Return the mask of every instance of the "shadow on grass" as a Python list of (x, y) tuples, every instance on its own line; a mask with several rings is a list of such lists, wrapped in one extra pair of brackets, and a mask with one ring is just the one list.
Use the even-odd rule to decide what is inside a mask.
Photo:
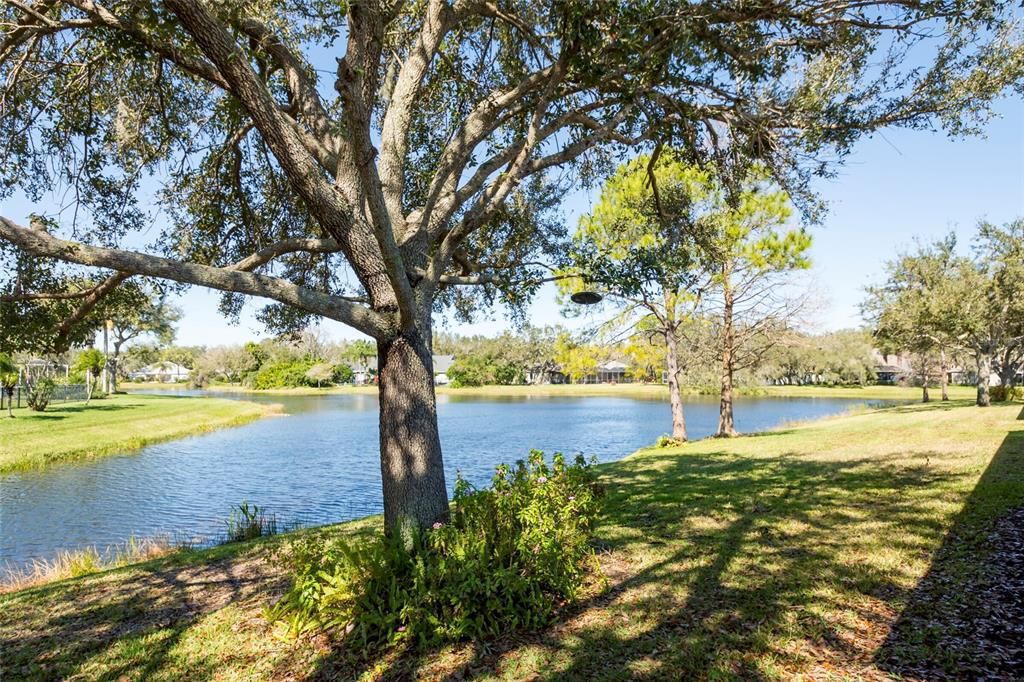
[(112, 590), (109, 579), (99, 577), (37, 588), (10, 595), (4, 609), (8, 617), (16, 613), (17, 623), (0, 621), (0, 676), (5, 680), (97, 679), (104, 680), (167, 678), (177, 669), (188, 680), (205, 680), (217, 677), (217, 663), (210, 660), (189, 660), (183, 668), (172, 652), (184, 634), (202, 618), (230, 603), (246, 600), (263, 600), (284, 586), (282, 578), (270, 578), (253, 569), (253, 562), (227, 560), (191, 566), (186, 553), (179, 559), (158, 561), (153, 568), (137, 567), (131, 577), (118, 579), (119, 572), (110, 574), (117, 587)]
[[(371, 670), (388, 680), (439, 676), (430, 669), (448, 656), (450, 669), (439, 677), (459, 680), (490, 672), (512, 677), (538, 670), (544, 679), (711, 678), (755, 680), (777, 678), (786, 664), (800, 662), (802, 654), (777, 648), (788, 631), (813, 632), (827, 649), (842, 650), (852, 638), (846, 625), (823, 618), (818, 607), (825, 603), (847, 611), (864, 596), (888, 601), (906, 592), (894, 575), (869, 563), (836, 558), (849, 545), (878, 535), (878, 523), (886, 525), (883, 541), (915, 547), (933, 546), (946, 527), (928, 506), (932, 498), (909, 501), (907, 492), (955, 483), (963, 474), (940, 472), (927, 466), (895, 466), (872, 459), (827, 463), (794, 457), (748, 458), (721, 452), (689, 454), (651, 450), (606, 475), (609, 493), (600, 534), (601, 556), (611, 585), (594, 597), (570, 608), (546, 631), (510, 636), (498, 641), (445, 650), (393, 652), (382, 660), (337, 644), (312, 676), (317, 679), (351, 679)], [(866, 608), (856, 614), (861, 620), (881, 621), (881, 616)], [(763, 668), (766, 658), (779, 662), (775, 671)], [(841, 597), (827, 591), (834, 585), (844, 592)], [(928, 452), (907, 455), (924, 460)], [(530, 660), (522, 670), (511, 666)]]
[[(924, 679), (1018, 679), (1024, 667), (1024, 546), (1024, 430), (1008, 433), (935, 555), (928, 572), (915, 589), (876, 658), (882, 668), (895, 674), (918, 676)], [(1016, 419), (1024, 419), (1023, 408)]]

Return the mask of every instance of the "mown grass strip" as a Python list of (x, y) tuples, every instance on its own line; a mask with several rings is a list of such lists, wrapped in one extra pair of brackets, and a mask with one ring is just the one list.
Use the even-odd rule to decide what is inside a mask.
[(86, 404), (82, 403), (54, 404), (41, 413), (24, 408), (15, 410), (13, 419), (0, 414), (0, 473), (37, 469), (61, 462), (93, 458), (132, 451), (155, 443), (246, 423), (281, 411), (279, 406), (258, 404), (244, 401), (208, 398), (140, 395), (115, 395)]

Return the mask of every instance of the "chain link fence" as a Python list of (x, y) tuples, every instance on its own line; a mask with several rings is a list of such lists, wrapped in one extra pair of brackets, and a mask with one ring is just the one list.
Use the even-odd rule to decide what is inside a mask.
[[(87, 394), (87, 386), (83, 384), (58, 384), (53, 387), (52, 395), (49, 404), (85, 401)], [(0, 409), (7, 409), (9, 400), (14, 407), (20, 408), (26, 404), (27, 392), (24, 386), (20, 385), (15, 388), (13, 396), (8, 396), (6, 392), (0, 391)]]

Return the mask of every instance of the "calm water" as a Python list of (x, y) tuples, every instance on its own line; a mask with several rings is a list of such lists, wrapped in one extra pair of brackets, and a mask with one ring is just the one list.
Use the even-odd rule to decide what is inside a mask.
[[(275, 513), (280, 523), (318, 524), (343, 520), (381, 512), (376, 396), (369, 395), (332, 395), (305, 397), (232, 396), (284, 404), (289, 416), (265, 419), (245, 426), (151, 446), (133, 454), (58, 466), (46, 471), (11, 474), (0, 477), (0, 565), (20, 565), (32, 559), (53, 557), (57, 551), (92, 545), (101, 549), (128, 539), (159, 536), (210, 542), (223, 532), (231, 507), (246, 499)], [(439, 396), (439, 416), (448, 485), (452, 486), (457, 471), (475, 484), (487, 484), (496, 464), (524, 457), (531, 448), (594, 455), (602, 462), (620, 459), (671, 430), (667, 402), (612, 398), (537, 398), (491, 399)], [(752, 398), (737, 402), (737, 428), (747, 432), (767, 429), (789, 420), (814, 418), (844, 411), (864, 400)], [(689, 398), (686, 404), (689, 435), (695, 439), (712, 434), (717, 422), (717, 399)]]

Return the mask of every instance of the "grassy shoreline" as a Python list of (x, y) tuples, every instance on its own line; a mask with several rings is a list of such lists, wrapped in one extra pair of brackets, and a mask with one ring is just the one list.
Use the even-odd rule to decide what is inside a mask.
[[(272, 554), (289, 536), (180, 555), (0, 596), (0, 647), (13, 678), (258, 679), (325, 677), (352, 679), (696, 678), (701, 679), (890, 679), (895, 676), (952, 677), (966, 665), (985, 666), (964, 619), (986, 622), (988, 604), (976, 594), (993, 580), (991, 529), (1010, 510), (1024, 505), (1024, 410), (1019, 402), (978, 409), (960, 401), (861, 412), (729, 440), (706, 439), (675, 448), (643, 450), (600, 469), (608, 494), (598, 533), (599, 556), (608, 583), (595, 582), (580, 603), (560, 613), (553, 625), (537, 633), (518, 633), (480, 647), (471, 643), (421, 653), (393, 650), (372, 657), (323, 635), (282, 642), (263, 618), (263, 607), (282, 592), (286, 580)], [(348, 535), (375, 532), (379, 517), (301, 532)]]
[[(621, 397), (658, 400), (668, 400), (668, 388), (662, 384), (574, 384), (570, 385), (498, 385), (456, 388), (441, 386), (436, 388), (436, 394), (446, 396), (487, 397)], [(912, 387), (877, 385), (864, 387), (792, 386), (764, 386), (740, 388), (735, 392), (740, 397), (833, 398), (845, 398), (871, 400), (921, 400), (921, 389)], [(324, 388), (307, 387), (255, 390), (236, 385), (211, 385), (209, 391), (229, 393), (255, 393), (268, 395), (297, 396), (359, 394), (377, 394), (376, 386), (343, 386)], [(123, 390), (184, 389), (182, 384), (121, 384)], [(972, 386), (949, 386), (950, 397), (954, 400), (971, 399), (976, 391)], [(684, 387), (685, 395), (717, 395), (699, 387)], [(937, 401), (940, 396), (939, 389), (930, 389), (932, 400)]]
[(280, 407), (228, 399), (138, 395), (113, 395), (86, 405), (82, 402), (51, 405), (45, 412), (34, 412), (26, 408), (16, 409), (14, 419), (6, 418), (6, 411), (0, 419), (0, 474), (42, 468), (56, 463), (92, 458), (133, 451), (151, 444), (247, 423), (271, 414), (280, 413)]

